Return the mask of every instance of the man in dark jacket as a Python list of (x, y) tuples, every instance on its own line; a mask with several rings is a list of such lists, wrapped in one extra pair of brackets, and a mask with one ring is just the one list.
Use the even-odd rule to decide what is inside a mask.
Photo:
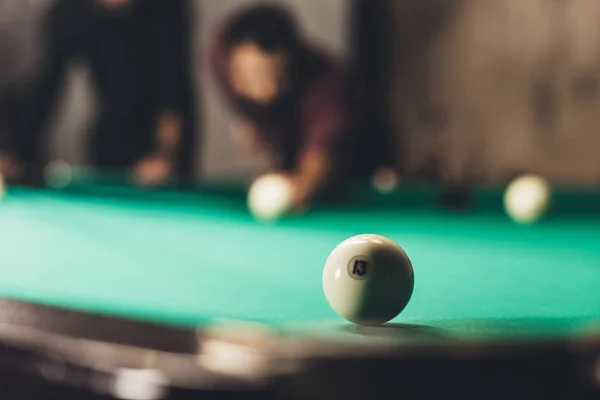
[(41, 66), (35, 83), (26, 117), (10, 158), (14, 162), (11, 171), (19, 171), (13, 166), (39, 162), (41, 139), (63, 83), (69, 62), (75, 58), (82, 58), (89, 67), (98, 103), (96, 115), (88, 148), (91, 161), (96, 167), (123, 170), (132, 168), (138, 181), (145, 184), (160, 183), (175, 173), (182, 133), (182, 104), (184, 89), (179, 40), (181, 22), (177, 13), (182, 11), (181, 1), (139, 0), (57, 0), (47, 15), (43, 29)]

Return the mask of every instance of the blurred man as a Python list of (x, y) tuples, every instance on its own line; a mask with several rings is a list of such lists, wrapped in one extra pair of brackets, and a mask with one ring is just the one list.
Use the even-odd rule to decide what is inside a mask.
[(181, 99), (182, 85), (177, 31), (179, 22), (175, 13), (182, 10), (178, 1), (144, 0), (57, 0), (48, 13), (42, 33), (42, 57), (39, 75), (34, 86), (31, 104), (12, 156), (12, 166), (3, 163), (5, 171), (19, 171), (18, 167), (24, 163), (40, 162), (40, 143), (66, 74), (69, 62), (75, 58), (82, 58), (89, 66), (98, 104), (88, 151), (91, 161), (96, 167), (120, 170), (132, 168), (139, 183), (146, 184), (160, 183), (171, 177), (175, 172), (182, 131)]
[(308, 204), (345, 171), (347, 156), (350, 152), (351, 138), (349, 130), (346, 73), (334, 60), (302, 40), (293, 18), (286, 10), (273, 5), (262, 5), (244, 11), (234, 16), (218, 34), (211, 56), (212, 69), (231, 106), (240, 119), (238, 131), (241, 139), (250, 151), (267, 151), (272, 157), (281, 173), (285, 174), (295, 187), (294, 207), (302, 208)]
[(45, 4), (35, 0), (8, 0), (0, 2), (0, 172), (11, 166), (10, 157), (14, 137), (17, 131), (21, 114), (26, 98), (26, 83), (31, 80), (35, 61), (34, 57), (33, 38), (39, 24), (39, 18), (46, 8)]

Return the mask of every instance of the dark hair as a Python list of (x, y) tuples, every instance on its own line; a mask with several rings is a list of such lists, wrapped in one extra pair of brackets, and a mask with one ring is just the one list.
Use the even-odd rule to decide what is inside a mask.
[(262, 49), (269, 52), (282, 51), (293, 53), (299, 42), (296, 22), (293, 16), (286, 9), (279, 6), (266, 4), (247, 9), (234, 16), (228, 26), (224, 33), (224, 40), (226, 45), (230, 46), (235, 45), (247, 40), (252, 42)]

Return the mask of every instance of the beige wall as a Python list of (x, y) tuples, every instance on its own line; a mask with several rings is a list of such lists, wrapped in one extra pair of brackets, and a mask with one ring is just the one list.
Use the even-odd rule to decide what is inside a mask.
[(88, 67), (83, 63), (75, 60), (70, 67), (67, 80), (56, 108), (56, 113), (50, 123), (48, 138), (48, 142), (44, 147), (47, 151), (47, 157), (49, 161), (58, 159), (66, 161), (74, 165), (87, 165), (87, 158), (86, 143), (90, 133), (89, 127), (95, 115), (94, 110), (94, 94), (91, 86)]
[(554, 180), (585, 183), (600, 182), (600, 34), (600, 2), (596, 0), (526, 0), (468, 0), (448, 2), (429, 0), (419, 4), (391, 2), (398, 21), (408, 21), (407, 25), (398, 24), (392, 45), (397, 73), (394, 82), (392, 115), (398, 130), (404, 129), (408, 169), (414, 172), (422, 167), (428, 157), (440, 159), (448, 177), (455, 179), (482, 177), (499, 181), (514, 171), (527, 170), (543, 174)]

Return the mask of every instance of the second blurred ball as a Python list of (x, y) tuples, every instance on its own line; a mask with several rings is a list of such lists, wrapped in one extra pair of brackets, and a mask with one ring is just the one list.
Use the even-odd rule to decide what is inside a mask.
[(270, 173), (257, 178), (250, 186), (247, 199), (248, 207), (252, 215), (258, 220), (265, 222), (271, 222), (280, 218), (289, 212), (292, 209), (294, 188), (292, 182), (282, 174)]

